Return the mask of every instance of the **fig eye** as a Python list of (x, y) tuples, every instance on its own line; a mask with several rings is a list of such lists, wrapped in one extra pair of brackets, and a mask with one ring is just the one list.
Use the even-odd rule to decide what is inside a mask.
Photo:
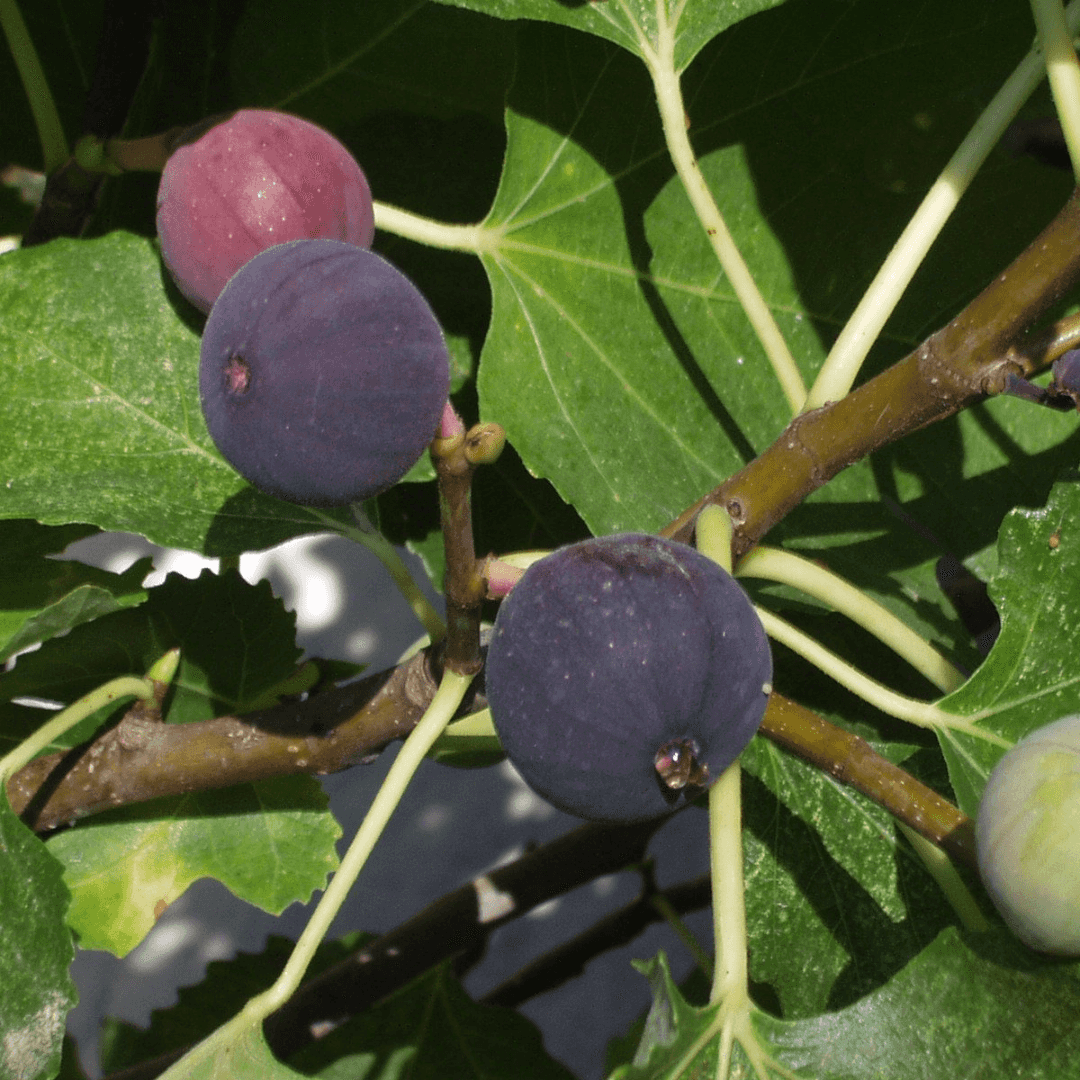
[(767, 702), (773, 666), (767, 637), (748, 597), (731, 575), (693, 548), (651, 535), (625, 534), (584, 541), (559, 550), (530, 566), (500, 607), (488, 653), (486, 687), (493, 720), (507, 755), (525, 780), (540, 795), (564, 811), (589, 820), (633, 822), (661, 816), (714, 780), (741, 752), (759, 727)]
[(659, 749), (654, 759), (654, 765), (661, 781), (672, 791), (680, 791), (687, 787), (706, 787), (710, 780), (708, 766), (698, 761), (699, 749), (695, 740), (691, 739), (673, 740)]

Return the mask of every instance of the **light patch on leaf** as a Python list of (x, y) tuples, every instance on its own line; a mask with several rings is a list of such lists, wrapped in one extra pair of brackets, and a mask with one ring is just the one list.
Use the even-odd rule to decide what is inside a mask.
[(60, 993), (54, 992), (47, 995), (45, 1002), (23, 1027), (5, 1033), (0, 1044), (0, 1076), (17, 1078), (38, 1076), (50, 1065), (61, 1037), (67, 1010), (67, 1003)]

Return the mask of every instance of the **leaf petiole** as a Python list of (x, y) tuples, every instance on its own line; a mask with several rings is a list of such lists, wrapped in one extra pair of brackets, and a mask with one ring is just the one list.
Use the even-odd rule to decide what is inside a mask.
[(34, 119), (42, 149), (44, 171), (49, 174), (60, 167), (69, 157), (68, 146), (56, 105), (38, 55), (21, 14), (16, 0), (0, 0), (0, 24), (18, 70)]
[(935, 731), (956, 730), (1008, 749), (1012, 744), (994, 733), (980, 728), (969, 718), (945, 711), (933, 703), (910, 698), (890, 690), (823, 646), (819, 642), (768, 610), (757, 606), (757, 612), (768, 635), (807, 660), (841, 685), (887, 715)]
[(1030, 0), (1051, 89), (1075, 176), (1080, 177), (1080, 69), (1071, 36), (1076, 28), (1075, 23), (1070, 29), (1060, 0)]
[(446, 670), (430, 706), (402, 746), (343, 859), (296, 944), (281, 974), (269, 989), (250, 999), (242, 1011), (193, 1048), (162, 1075), (162, 1080), (182, 1080), (192, 1075), (195, 1068), (226, 1059), (232, 1049), (291, 997), (299, 985), (313, 957), (425, 755), (445, 728), (464, 697), (473, 677)]
[(694, 211), (737, 298), (763, 347), (793, 414), (801, 409), (806, 398), (806, 388), (791, 352), (754, 277), (740, 253), (701, 171), (688, 135), (686, 113), (679, 75), (675, 65), (676, 26), (668, 19), (667, 4), (658, 3), (656, 7), (657, 25), (655, 50), (644, 38), (639, 42), (642, 56), (652, 80), (668, 151)]
[(808, 559), (783, 549), (759, 546), (748, 553), (739, 563), (735, 576), (760, 578), (790, 585), (811, 596), (828, 604), (871, 633), (909, 663), (943, 693), (950, 693), (966, 682), (966, 677), (924, 639), (887, 609), (840, 576)]
[[(906, 226), (836, 340), (807, 397), (804, 412), (843, 398), (850, 390), (867, 355), (924, 258), (990, 152), (1020, 108), (1041, 81), (1045, 70), (1041, 56), (1034, 50), (1027, 54), (984, 110), (945, 167)], [(1080, 0), (1073, 0), (1066, 13), (1070, 33), (1080, 27)]]
[(133, 697), (148, 701), (154, 699), (154, 685), (151, 677), (120, 676), (95, 689), (55, 715), (30, 736), (0, 760), (0, 787), (4, 786), (14, 774), (58, 738), (77, 724), (101, 709), (126, 697)]

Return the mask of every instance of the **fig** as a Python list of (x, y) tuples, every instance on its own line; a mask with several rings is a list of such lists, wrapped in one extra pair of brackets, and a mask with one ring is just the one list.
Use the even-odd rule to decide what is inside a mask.
[(558, 550), (530, 566), (499, 608), (487, 657), (486, 688), (494, 724), (510, 761), (534, 790), (563, 811), (592, 821), (618, 822), (644, 821), (672, 811), (683, 796), (699, 794), (737, 758), (759, 727), (771, 688), (772, 657), (764, 629), (745, 591), (724, 569), (691, 547), (654, 536), (632, 533), (590, 539)]
[(328, 132), (304, 119), (272, 110), (243, 109), (219, 121), (194, 126), (170, 156), (163, 171), (157, 196), (157, 227), (164, 264), (183, 295), (204, 313), (208, 311), (230, 277), (259, 252), (277, 244), (303, 238), (336, 239), (369, 248), (375, 231), (372, 196), (365, 174), (346, 148)]
[(212, 309), (203, 334), (199, 374), (201, 406), (210, 434), (223, 456), (255, 487), (278, 498), (308, 506), (337, 506), (372, 498), (400, 480), (415, 464), (437, 432), (449, 387), (449, 356), (441, 328), (425, 298), (405, 275), (372, 251), (335, 240), (299, 240), (267, 249), (245, 265), (229, 282)]
[(1080, 716), (1071, 715), (1046, 725), (1023, 738), (998, 761), (985, 786), (976, 817), (976, 848), (980, 876), (995, 906), (1013, 932), (1032, 949), (1067, 956), (1080, 956)]

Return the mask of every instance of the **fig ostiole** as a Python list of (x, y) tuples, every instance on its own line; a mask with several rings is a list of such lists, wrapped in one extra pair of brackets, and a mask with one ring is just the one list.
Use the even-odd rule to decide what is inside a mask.
[(486, 689), (494, 723), (510, 761), (536, 792), (564, 811), (589, 820), (632, 822), (662, 816), (709, 785), (736, 759), (757, 730), (765, 710), (772, 673), (771, 651), (761, 623), (742, 587), (716, 563), (686, 545), (645, 534), (623, 534), (587, 540), (558, 550), (530, 565), (500, 607), (487, 655)]
[(383, 257), (363, 248), (334, 240), (299, 240), (267, 249), (248, 262), (229, 282), (214, 305), (202, 336), (199, 397), (210, 434), (223, 456), (254, 486), (275, 497), (303, 505), (334, 506), (366, 501), (398, 482), (417, 462), (437, 432), (449, 391), (449, 353), (437, 319), (419, 290)]

